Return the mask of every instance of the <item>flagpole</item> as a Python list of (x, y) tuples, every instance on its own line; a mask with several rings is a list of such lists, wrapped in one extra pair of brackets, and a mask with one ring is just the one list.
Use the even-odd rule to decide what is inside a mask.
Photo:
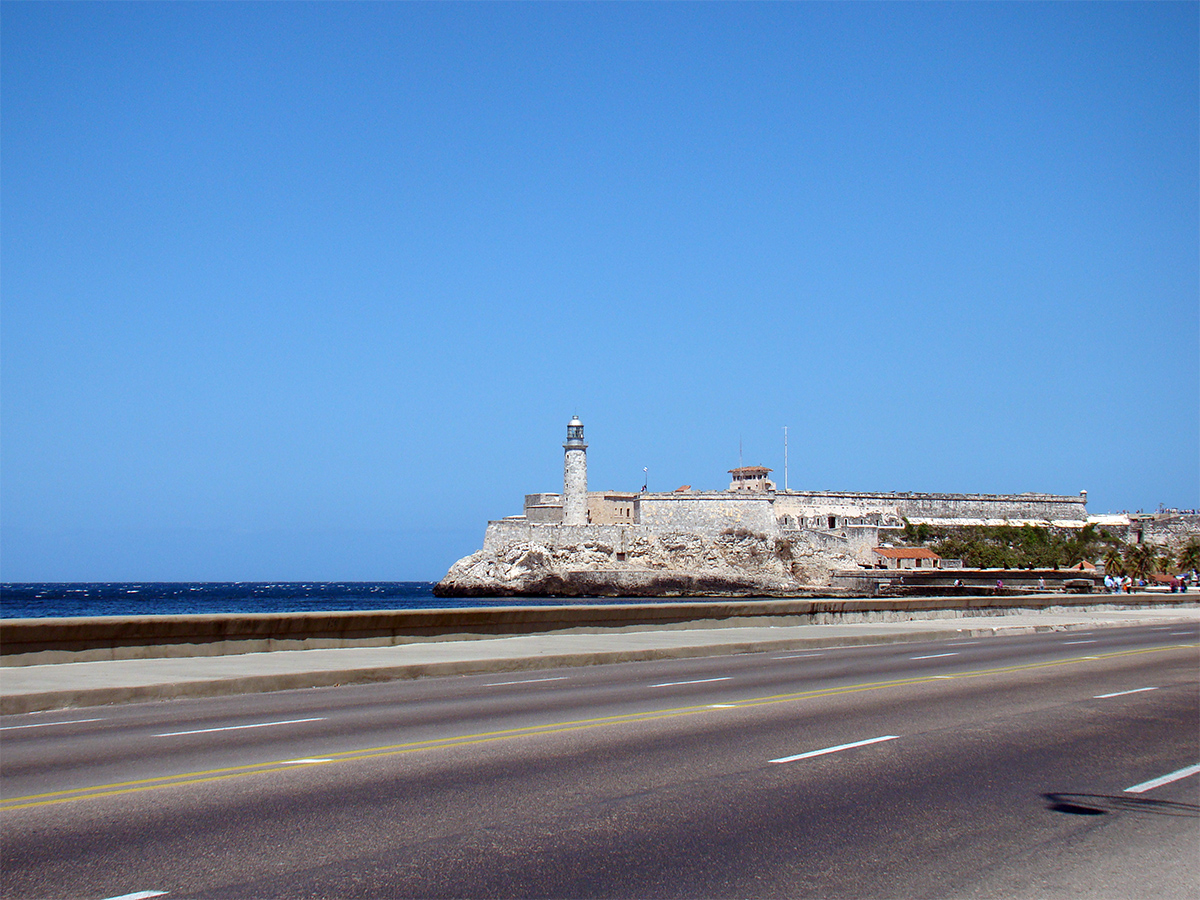
[(785, 494), (788, 490), (788, 427), (784, 425), (785, 455), (785, 464), (784, 468), (785, 474)]

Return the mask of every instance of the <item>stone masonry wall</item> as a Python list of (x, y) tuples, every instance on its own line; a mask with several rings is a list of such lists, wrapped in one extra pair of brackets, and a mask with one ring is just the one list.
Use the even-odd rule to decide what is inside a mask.
[(769, 494), (682, 493), (643, 495), (638, 501), (638, 519), (642, 526), (656, 531), (687, 532), (709, 535), (717, 534), (728, 529), (742, 529), (765, 535), (776, 535), (779, 529)]
[[(949, 524), (1045, 523), (1065, 527), (1081, 527), (1088, 521), (1084, 497), (1041, 494), (1003, 495), (969, 494), (920, 494), (849, 492), (781, 492), (775, 493), (687, 492), (619, 495), (636, 510), (631, 524), (642, 524), (655, 529), (713, 534), (732, 527), (768, 534), (792, 527), (824, 527), (831, 517), (837, 529), (849, 524), (900, 527), (902, 517), (914, 523)], [(560, 494), (532, 494), (526, 496), (525, 513), (531, 524), (554, 524), (563, 521)], [(1167, 525), (1165, 519), (1159, 530), (1184, 533), (1196, 523)], [(588, 499), (598, 503), (602, 493), (594, 492)]]
[(1200, 514), (1159, 514), (1149, 520), (1141, 519), (1142, 533), (1142, 541), (1166, 547), (1176, 553), (1191, 542), (1200, 539)]
[(853, 515), (853, 510), (861, 510), (859, 514), (893, 510), (913, 522), (928, 521), (950, 524), (957, 520), (994, 522), (1003, 520), (1061, 523), (1070, 523), (1079, 528), (1087, 521), (1086, 500), (1081, 496), (1042, 494), (1000, 495), (982, 494), (851, 492), (789, 492), (777, 495), (776, 503), (780, 511), (827, 510), (830, 515)]
[(561, 524), (563, 517), (563, 502), (561, 494), (553, 493), (541, 493), (525, 495), (524, 506), (524, 513), (527, 520), (534, 524)]
[(1192, 541), (1200, 540), (1200, 513), (1167, 512), (1151, 514), (1130, 515), (1126, 524), (1101, 524), (1100, 528), (1112, 535), (1130, 544), (1147, 543), (1162, 547), (1176, 553)]
[(483, 549), (456, 562), (436, 588), (442, 595), (587, 594), (735, 593), (760, 595), (794, 591), (807, 586), (827, 585), (833, 572), (856, 564), (845, 539), (834, 541), (834, 536), (797, 534), (791, 540), (741, 527), (713, 534), (632, 526), (589, 525), (583, 526), (532, 525), (520, 518), (489, 522)]
[(559, 525), (533, 525), (520, 518), (489, 522), (485, 535), (483, 549), (486, 553), (501, 554), (509, 547), (526, 543), (533, 543), (552, 548), (590, 544), (611, 547), (614, 553), (624, 553), (629, 541), (643, 531), (637, 526), (597, 525), (571, 526)]

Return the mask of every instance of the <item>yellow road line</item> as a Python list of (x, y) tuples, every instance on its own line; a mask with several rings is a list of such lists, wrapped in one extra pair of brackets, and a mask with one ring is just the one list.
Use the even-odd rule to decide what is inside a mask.
[[(1195, 649), (1191, 644), (1176, 644), (1167, 646), (1076, 657), (1052, 662), (1004, 666), (961, 673), (929, 675), (727, 701), (719, 707), (707, 704), (560, 722), (443, 738), (320, 754), (320, 760), (302, 763), (306, 765), (324, 765), (494, 742), (532, 736), (558, 734), (594, 728), (660, 720), (730, 709), (747, 709), (768, 705), (860, 693), (891, 688), (1052, 668), (1075, 664), (1184, 649)], [(255, 764), (211, 769), (146, 779), (134, 780), (11, 798), (0, 801), (0, 812), (198, 784), (290, 770), (301, 764), (299, 760), (278, 760)]]

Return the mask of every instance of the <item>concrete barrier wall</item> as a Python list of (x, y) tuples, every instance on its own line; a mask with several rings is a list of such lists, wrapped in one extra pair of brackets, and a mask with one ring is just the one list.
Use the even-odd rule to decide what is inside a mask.
[(871, 596), (884, 589), (906, 586), (913, 589), (942, 588), (961, 580), (966, 591), (993, 593), (997, 582), (1003, 582), (1006, 590), (1021, 592), (1038, 590), (1042, 582), (1049, 591), (1063, 591), (1067, 582), (1091, 581), (1093, 592), (1103, 592), (1103, 576), (1091, 571), (1082, 571), (1067, 569), (979, 569), (959, 567), (925, 569), (868, 569), (842, 570), (832, 574), (833, 587)]
[(79, 618), (0, 620), (0, 664), (31, 665), (106, 659), (202, 656), (337, 647), (388, 646), (424, 640), (478, 638), (575, 630), (822, 624), (1004, 614), (1043, 609), (1098, 609), (1152, 607), (1197, 607), (1198, 595), (1140, 595), (1105, 597), (1093, 595), (939, 597), (846, 599), (743, 600), (641, 604), (618, 604), (391, 611)]

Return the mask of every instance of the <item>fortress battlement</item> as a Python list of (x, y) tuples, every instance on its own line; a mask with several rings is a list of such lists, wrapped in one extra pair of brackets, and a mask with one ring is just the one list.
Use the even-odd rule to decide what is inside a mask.
[(707, 578), (707, 583), (778, 590), (800, 585), (827, 584), (833, 569), (873, 565), (881, 530), (902, 528), (906, 523), (935, 525), (1030, 525), (1060, 528), (1083, 528), (1088, 523), (1086, 491), (1077, 496), (1041, 493), (997, 494), (778, 490), (765, 466), (745, 466), (730, 470), (732, 481), (726, 490), (707, 491), (684, 488), (671, 492), (587, 490), (587, 449), (581, 420), (573, 417), (564, 447), (564, 491), (525, 494), (523, 513), (488, 523), (482, 551), (456, 563), (440, 586), (446, 591), (517, 593), (558, 592), (581, 572), (655, 571)]

